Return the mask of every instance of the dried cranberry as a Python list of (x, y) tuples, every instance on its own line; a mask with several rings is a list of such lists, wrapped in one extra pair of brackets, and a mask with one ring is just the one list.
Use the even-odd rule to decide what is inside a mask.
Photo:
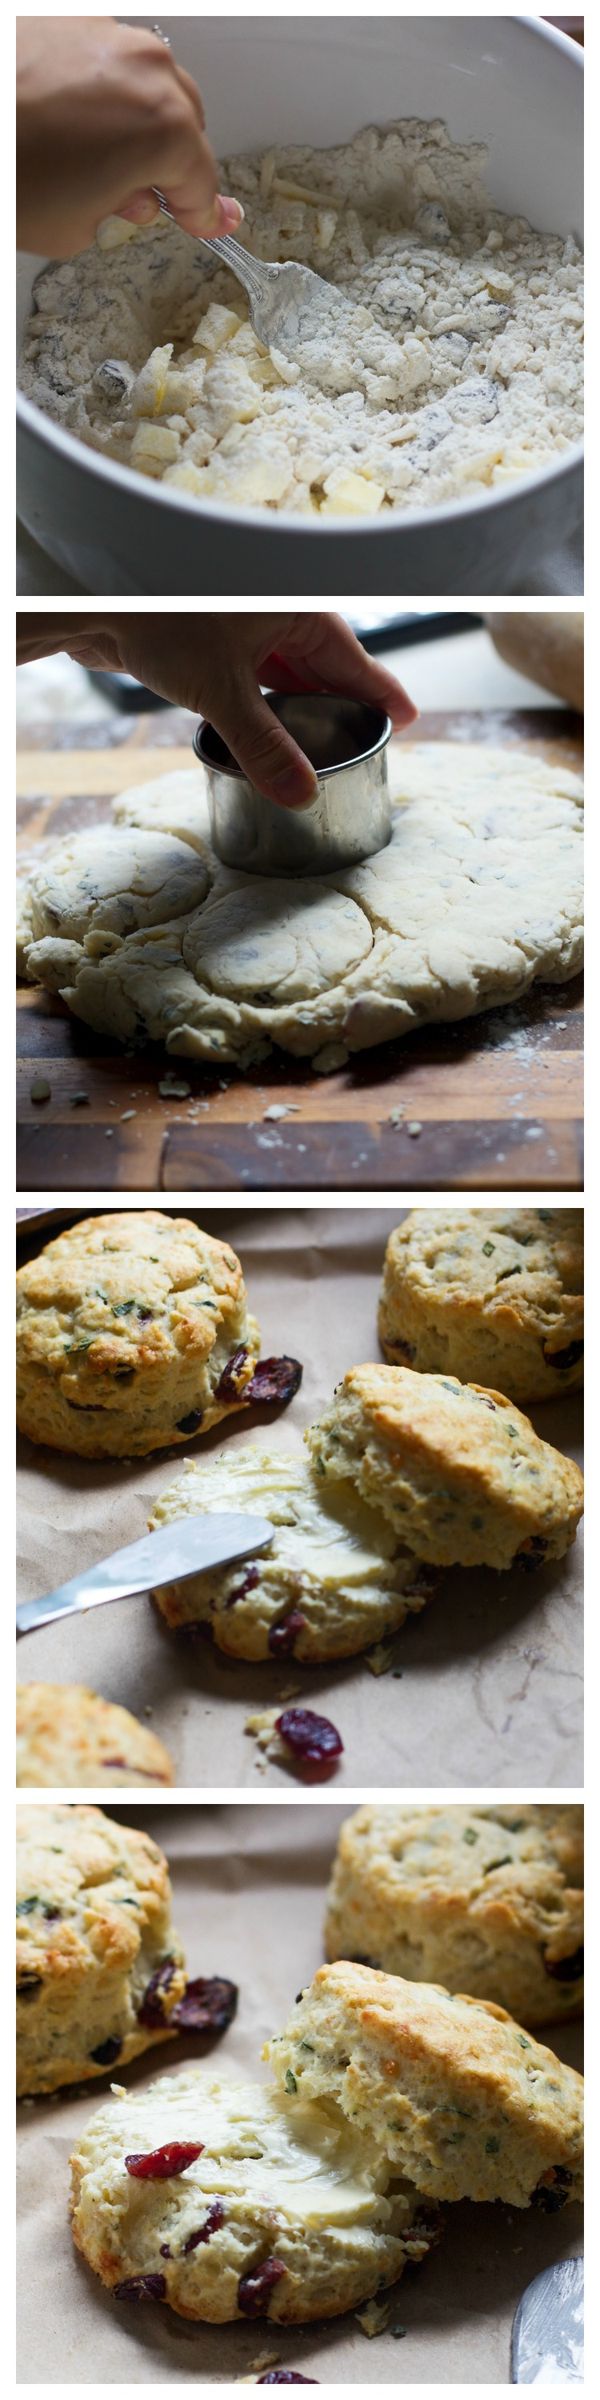
[(555, 1961), (550, 1960), (544, 1954), (543, 1962), (545, 1973), (560, 1982), (571, 1983), (583, 1977), (584, 1971), (584, 1945), (582, 1944), (568, 1957)]
[(100, 2065), (110, 2065), (116, 2060), (120, 2053), (122, 2046), (122, 2038), (110, 2037), (92, 2051), (90, 2055), (94, 2062)]
[(238, 1385), (246, 1364), (248, 1352), (246, 1347), (240, 1347), (232, 1355), (224, 1367), (215, 1391), (215, 1399), (224, 1403), (234, 1402), (240, 1397)]
[(23, 1975), (19, 1980), (17, 1984), (17, 1998), (28, 1998), (42, 1987), (42, 1977), (32, 1973)]
[(125, 2167), (130, 2176), (141, 2179), (164, 2179), (181, 2174), (199, 2157), (204, 2147), (202, 2143), (172, 2141), (146, 2154), (128, 2154), (125, 2158)]
[(258, 2383), (291, 2383), (295, 2382), (316, 2383), (318, 2379), (306, 2377), (293, 2371), (285, 2371), (276, 2369), (258, 2378)]
[(253, 1565), (246, 1572), (241, 1580), (227, 1598), (226, 1605), (227, 1609), (233, 1608), (236, 1602), (246, 1596), (247, 1592), (256, 1587), (259, 1581), (259, 1566)]
[(197, 1409), (191, 1411), (182, 1419), (177, 1421), (176, 1430), (186, 1434), (193, 1434), (198, 1430), (203, 1421), (203, 1411)]
[(531, 1537), (526, 1547), (516, 1553), (513, 1564), (524, 1571), (530, 1573), (536, 1571), (543, 1563), (547, 1554), (547, 1543), (543, 1536)]
[(195, 2250), (198, 2245), (208, 2243), (213, 2233), (221, 2227), (225, 2220), (225, 2213), (222, 2203), (216, 2199), (211, 2205), (203, 2223), (198, 2229), (191, 2233), (183, 2246), (182, 2255), (186, 2256)]
[(285, 1405), (292, 1399), (300, 1385), (303, 1370), (300, 1362), (284, 1355), (259, 1361), (244, 1392), (244, 1399), (250, 1403), (277, 1404)]
[(566, 2204), (573, 2178), (570, 2171), (560, 2165), (548, 2170), (548, 2174), (535, 2189), (531, 2195), (531, 2204), (536, 2206), (546, 2213), (556, 2213)]
[(273, 2256), (267, 2258), (241, 2278), (238, 2288), (238, 2305), (242, 2314), (251, 2317), (267, 2314), (270, 2291), (285, 2273), (286, 2269), (282, 2261)]
[(279, 1624), (273, 1625), (270, 1629), (268, 1637), (268, 1647), (271, 1654), (275, 1656), (288, 1654), (293, 1651), (296, 1637), (305, 1627), (307, 1622), (306, 1617), (298, 1610), (293, 1610), (288, 1617)]
[(543, 1354), (545, 1362), (550, 1368), (554, 1367), (565, 1372), (577, 1364), (584, 1354), (584, 1339), (575, 1339), (563, 1349), (558, 1351), (552, 1351), (547, 1345), (543, 1345)]
[(140, 2301), (146, 2298), (161, 2300), (165, 2297), (167, 2288), (166, 2279), (161, 2273), (138, 2275), (126, 2279), (114, 2287), (114, 2297), (130, 2301)]
[(315, 1770), (323, 1777), (329, 1772), (337, 1758), (342, 1754), (344, 1745), (338, 1732), (332, 1722), (308, 1709), (290, 1707), (276, 1719), (276, 1729), (285, 1743), (306, 1768)]
[(386, 1346), (393, 1351), (394, 1361), (399, 1364), (412, 1365), (416, 1355), (416, 1348), (408, 1342), (398, 1340)]
[(137, 2012), (138, 2021), (147, 2027), (156, 2028), (167, 2022), (167, 2016), (163, 2004), (164, 1998), (172, 1982), (175, 1971), (175, 1960), (167, 1957), (155, 1971), (148, 1984)]
[(61, 1910), (58, 1906), (52, 1905), (46, 1905), (44, 1908), (44, 1919), (47, 1921), (54, 1921), (61, 1918)]
[(171, 2247), (169, 2243), (160, 2244), (160, 2255), (166, 2258), (171, 2258), (172, 2254)]
[(199, 1977), (187, 1983), (182, 1997), (176, 2004), (169, 2022), (180, 2031), (197, 2032), (211, 2031), (216, 2032), (226, 2029), (236, 2013), (238, 1994), (236, 1985), (227, 1979), (218, 1977), (210, 1978)]

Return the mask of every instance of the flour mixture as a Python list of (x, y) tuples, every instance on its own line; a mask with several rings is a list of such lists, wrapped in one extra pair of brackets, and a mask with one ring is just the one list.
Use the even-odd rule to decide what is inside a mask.
[(539, 232), (494, 208), (485, 191), (485, 148), (453, 144), (443, 123), (408, 120), (383, 132), (368, 127), (350, 143), (328, 151), (294, 147), (223, 162), (221, 187), (240, 196), (246, 212), (239, 238), (256, 258), (307, 263), (352, 303), (353, 321), (332, 315), (331, 338), (303, 349), (301, 366), (263, 348), (251, 329), (242, 287), (165, 217), (146, 229), (112, 217), (101, 226), (93, 250), (38, 276), (20, 367), (23, 389), (43, 409), (103, 454), (195, 497), (327, 517), (441, 503), (493, 489), (551, 463), (580, 436), (582, 424), (583, 263), (575, 241)]

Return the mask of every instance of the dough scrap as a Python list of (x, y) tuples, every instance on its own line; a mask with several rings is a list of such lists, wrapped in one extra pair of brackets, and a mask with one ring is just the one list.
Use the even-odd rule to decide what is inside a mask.
[[(72, 939), (78, 903), (71, 892), (55, 931), (23, 942), (26, 974), (61, 994), (75, 1015), (100, 1031), (127, 1042), (151, 1037), (172, 1053), (247, 1066), (264, 1060), (278, 1048), (310, 1059), (334, 1042), (356, 1052), (430, 1022), (456, 1020), (520, 998), (534, 983), (565, 982), (579, 971), (583, 954), (581, 845), (583, 788), (577, 775), (524, 752), (450, 742), (392, 746), (393, 833), (388, 847), (362, 866), (321, 878), (263, 879), (226, 870), (205, 845), (202, 794), (196, 841), (211, 890), (176, 913), (172, 894), (182, 901), (186, 871), (180, 842), (160, 917), (156, 895), (143, 904), (156, 920), (99, 940), (95, 926)], [(121, 795), (110, 845), (111, 874), (123, 843), (123, 891), (134, 881), (135, 836), (158, 824), (183, 830), (195, 808), (188, 771)], [(42, 870), (38, 867), (22, 903), (35, 935), (34, 900)], [(43, 870), (54, 895), (61, 883), (52, 851)], [(70, 870), (76, 879), (81, 846), (73, 840)]]

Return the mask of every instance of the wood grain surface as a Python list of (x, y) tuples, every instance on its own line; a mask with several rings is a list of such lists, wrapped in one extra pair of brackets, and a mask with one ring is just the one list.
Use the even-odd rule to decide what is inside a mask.
[[(17, 1017), (18, 1081), (17, 1185), (20, 1192), (259, 1192), (456, 1190), (578, 1190), (582, 1183), (582, 989), (579, 981), (536, 991), (524, 1001), (448, 1027), (435, 1026), (357, 1056), (342, 1071), (325, 1078), (283, 1055), (245, 1075), (173, 1058), (153, 1044), (132, 1057), (70, 1016), (60, 1000), (32, 986), (19, 987)], [(19, 845), (24, 850), (111, 817), (111, 799), (125, 787), (191, 763), (192, 716), (173, 710), (85, 727), (35, 725), (17, 759)], [(581, 721), (568, 713), (543, 708), (519, 711), (428, 713), (421, 717), (410, 739), (470, 740), (535, 752), (551, 763), (581, 767)], [(164, 1099), (157, 1087), (167, 1071), (189, 1084), (191, 1097)], [(51, 1085), (51, 1098), (40, 1105), (31, 1100), (31, 1084), (40, 1072)], [(264, 1118), (272, 1102), (293, 1102), (296, 1113), (276, 1123)], [(399, 1107), (403, 1113), (398, 1127), (389, 1121)]]

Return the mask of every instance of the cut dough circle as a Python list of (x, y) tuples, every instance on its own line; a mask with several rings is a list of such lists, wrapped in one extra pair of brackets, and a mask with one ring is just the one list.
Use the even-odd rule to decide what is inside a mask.
[(373, 937), (368, 917), (356, 903), (320, 881), (246, 878), (241, 886), (220, 896), (217, 892), (183, 937), (184, 963), (215, 992), (266, 1006), (318, 995), (325, 987), (336, 984), (371, 951)]
[(84, 943), (88, 935), (107, 933), (123, 940), (130, 932), (186, 914), (206, 898), (211, 880), (209, 866), (173, 833), (133, 827), (126, 832), (112, 827), (101, 826), (67, 837), (33, 864), (24, 893), (21, 926), (21, 942), (50, 938)]

